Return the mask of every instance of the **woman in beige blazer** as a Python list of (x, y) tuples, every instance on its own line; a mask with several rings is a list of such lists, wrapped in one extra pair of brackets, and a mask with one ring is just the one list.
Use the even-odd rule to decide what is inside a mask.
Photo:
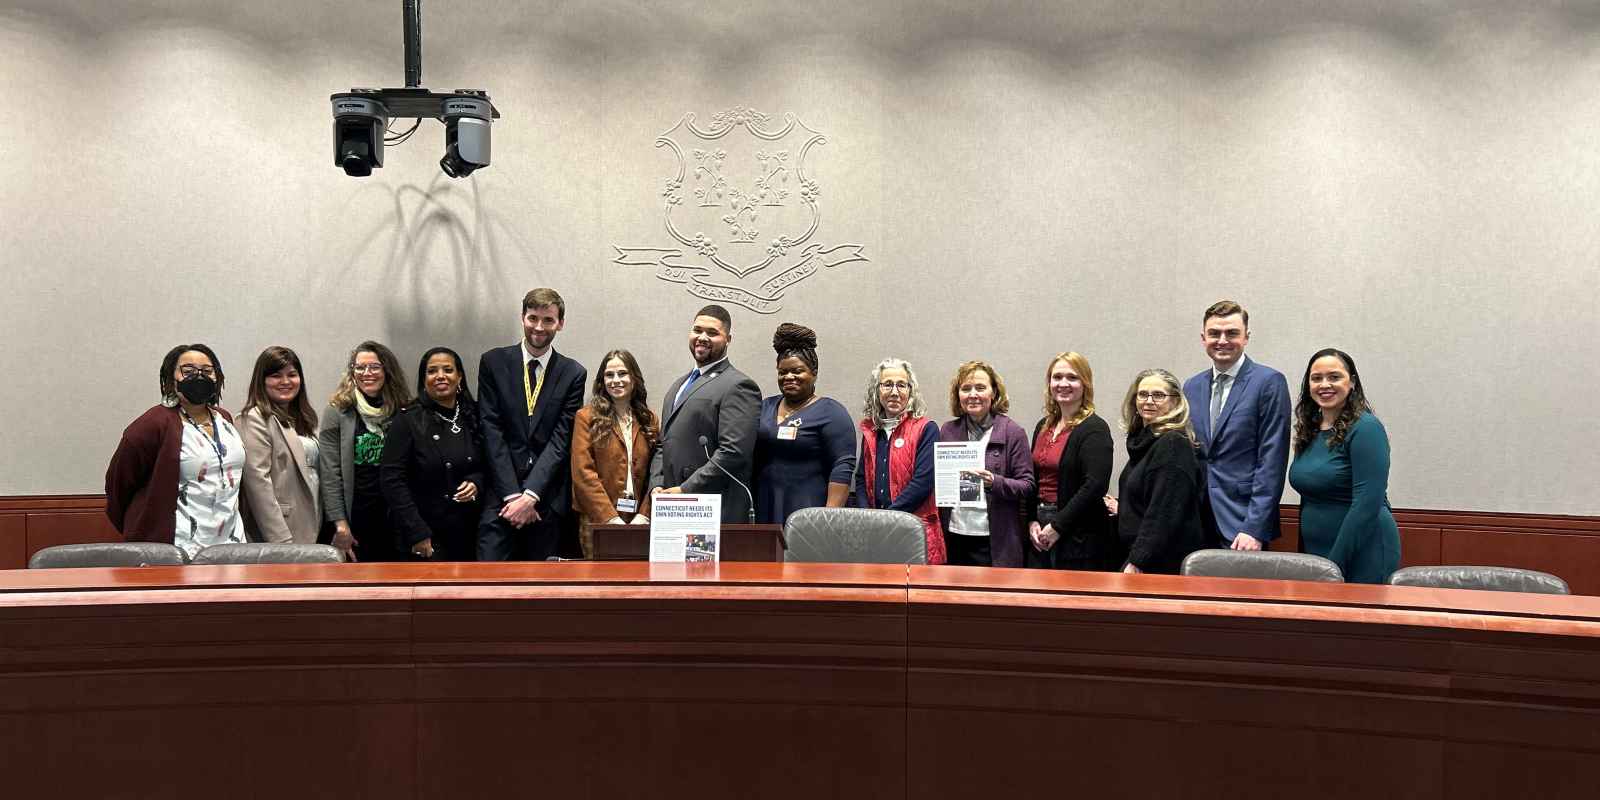
[(242, 480), (246, 530), (252, 541), (316, 543), (321, 525), (316, 414), (306, 397), (299, 357), (289, 348), (274, 346), (263, 351), (255, 364), (247, 396), (246, 410), (238, 417), (237, 426), (245, 447), (245, 467)]
[(601, 368), (595, 371), (590, 402), (576, 413), (571, 454), (573, 501), (580, 517), (580, 540), (586, 555), (592, 555), (592, 524), (647, 524), (649, 511), (648, 472), (651, 456), (660, 435), (655, 414), (649, 409), (646, 386), (635, 359), (627, 350), (613, 350), (603, 357)]

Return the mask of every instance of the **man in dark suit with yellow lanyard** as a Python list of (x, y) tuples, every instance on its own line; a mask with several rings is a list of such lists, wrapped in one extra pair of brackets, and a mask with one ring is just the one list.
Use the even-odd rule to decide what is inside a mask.
[(492, 492), (487, 492), (478, 534), (478, 561), (545, 560), (557, 554), (564, 519), (571, 514), (569, 453), (574, 417), (582, 404), (587, 376), (585, 367), (553, 350), (553, 340), (564, 324), (565, 302), (554, 289), (536, 288), (525, 296), (522, 306), (523, 339), (519, 344), (490, 350), (481, 356), (478, 372), (479, 415)]

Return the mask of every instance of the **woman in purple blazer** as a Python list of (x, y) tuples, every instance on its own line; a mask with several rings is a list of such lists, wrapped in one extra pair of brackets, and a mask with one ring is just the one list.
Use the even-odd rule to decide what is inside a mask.
[(940, 508), (940, 515), (951, 565), (1023, 567), (1027, 537), (1024, 506), (1035, 490), (1029, 435), (1006, 414), (1010, 406), (1003, 381), (993, 367), (983, 361), (970, 361), (960, 366), (950, 386), (951, 413), (957, 417), (941, 427), (940, 441), (975, 441), (984, 443), (984, 468), (972, 474), (979, 481), (986, 508)]

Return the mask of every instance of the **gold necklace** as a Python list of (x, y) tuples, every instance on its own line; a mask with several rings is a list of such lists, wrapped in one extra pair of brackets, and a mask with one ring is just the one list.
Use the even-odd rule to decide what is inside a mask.
[(787, 398), (781, 399), (778, 405), (778, 413), (777, 422), (781, 423), (794, 414), (808, 407), (820, 398), (814, 394), (807, 401), (800, 406), (786, 411), (784, 408), (786, 404)]

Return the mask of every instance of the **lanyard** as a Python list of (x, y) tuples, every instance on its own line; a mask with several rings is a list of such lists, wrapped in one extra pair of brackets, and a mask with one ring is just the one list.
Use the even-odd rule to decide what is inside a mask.
[(180, 412), (184, 419), (198, 431), (211, 447), (218, 459), (219, 473), (231, 486), (232, 478), (227, 472), (224, 460), (227, 448), (220, 442), (220, 421), (215, 413), (212, 414), (212, 422), (213, 432), (211, 436), (207, 437), (204, 430), (198, 423), (186, 410), (179, 406)]

